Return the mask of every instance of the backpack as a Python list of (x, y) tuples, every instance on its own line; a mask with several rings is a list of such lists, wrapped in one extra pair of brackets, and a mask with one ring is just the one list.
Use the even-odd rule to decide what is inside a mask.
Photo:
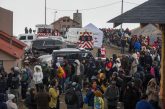
[(17, 76), (13, 76), (11, 79), (11, 89), (17, 89), (19, 86), (19, 77)]
[(67, 90), (65, 96), (65, 103), (68, 105), (73, 105), (77, 102), (78, 98), (76, 94), (76, 92), (74, 88), (71, 88)]
[(95, 109), (101, 109), (102, 105), (101, 107), (102, 104), (101, 101), (99, 97), (94, 97), (94, 105)]
[(77, 90), (76, 89), (76, 94), (78, 98), (78, 104), (80, 108), (82, 108), (84, 103), (83, 101), (83, 97), (81, 91)]

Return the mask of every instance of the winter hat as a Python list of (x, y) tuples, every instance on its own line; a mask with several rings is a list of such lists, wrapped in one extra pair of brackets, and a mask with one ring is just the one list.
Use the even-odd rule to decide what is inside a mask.
[(138, 58), (136, 53), (135, 53), (131, 56), (135, 59), (137, 59)]
[(102, 97), (102, 93), (98, 90), (97, 89), (94, 93), (96, 97)]
[(8, 100), (12, 100), (16, 97), (15, 96), (14, 94), (8, 94)]
[(60, 67), (60, 63), (58, 61), (56, 64), (57, 67)]
[(96, 76), (92, 76), (91, 79), (92, 80), (97, 80), (97, 77)]
[(80, 61), (76, 59), (74, 62), (75, 63), (78, 65), (80, 65)]

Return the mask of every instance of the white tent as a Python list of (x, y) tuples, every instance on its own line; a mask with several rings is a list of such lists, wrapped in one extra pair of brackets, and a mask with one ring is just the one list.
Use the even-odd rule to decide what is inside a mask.
[(83, 28), (86, 29), (92, 32), (93, 32), (93, 33), (94, 47), (99, 48), (102, 46), (103, 36), (103, 32), (94, 25), (91, 23), (90, 23)]

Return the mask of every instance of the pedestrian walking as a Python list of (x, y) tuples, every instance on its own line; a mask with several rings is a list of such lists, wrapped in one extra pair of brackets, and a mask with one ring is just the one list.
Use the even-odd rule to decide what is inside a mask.
[(43, 85), (39, 85), (39, 91), (36, 95), (36, 99), (37, 109), (49, 109), (49, 107), (50, 97), (48, 93), (44, 91), (44, 86)]
[(43, 84), (43, 74), (41, 66), (37, 65), (34, 67), (34, 71), (33, 80), (34, 80), (37, 91), (38, 93), (39, 89), (39, 86)]

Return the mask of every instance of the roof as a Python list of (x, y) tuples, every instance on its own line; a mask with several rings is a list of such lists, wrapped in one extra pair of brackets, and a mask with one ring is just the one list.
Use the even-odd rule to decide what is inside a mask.
[(19, 45), (23, 48), (27, 46), (27, 45), (22, 42), (14, 37), (9, 35), (6, 33), (2, 31), (0, 31), (0, 35), (2, 35), (8, 39), (12, 39), (12, 41)]
[(150, 0), (134, 8), (129, 11), (126, 12), (121, 15), (118, 16), (113, 19), (109, 20), (108, 23), (115, 23), (115, 26), (117, 26), (121, 24), (122, 23), (148, 23), (161, 24), (165, 24), (165, 0)]
[(17, 59), (21, 58), (24, 53), (24, 49), (26, 45), (20, 41), (13, 37), (1, 31), (0, 32), (0, 50), (4, 52)]

